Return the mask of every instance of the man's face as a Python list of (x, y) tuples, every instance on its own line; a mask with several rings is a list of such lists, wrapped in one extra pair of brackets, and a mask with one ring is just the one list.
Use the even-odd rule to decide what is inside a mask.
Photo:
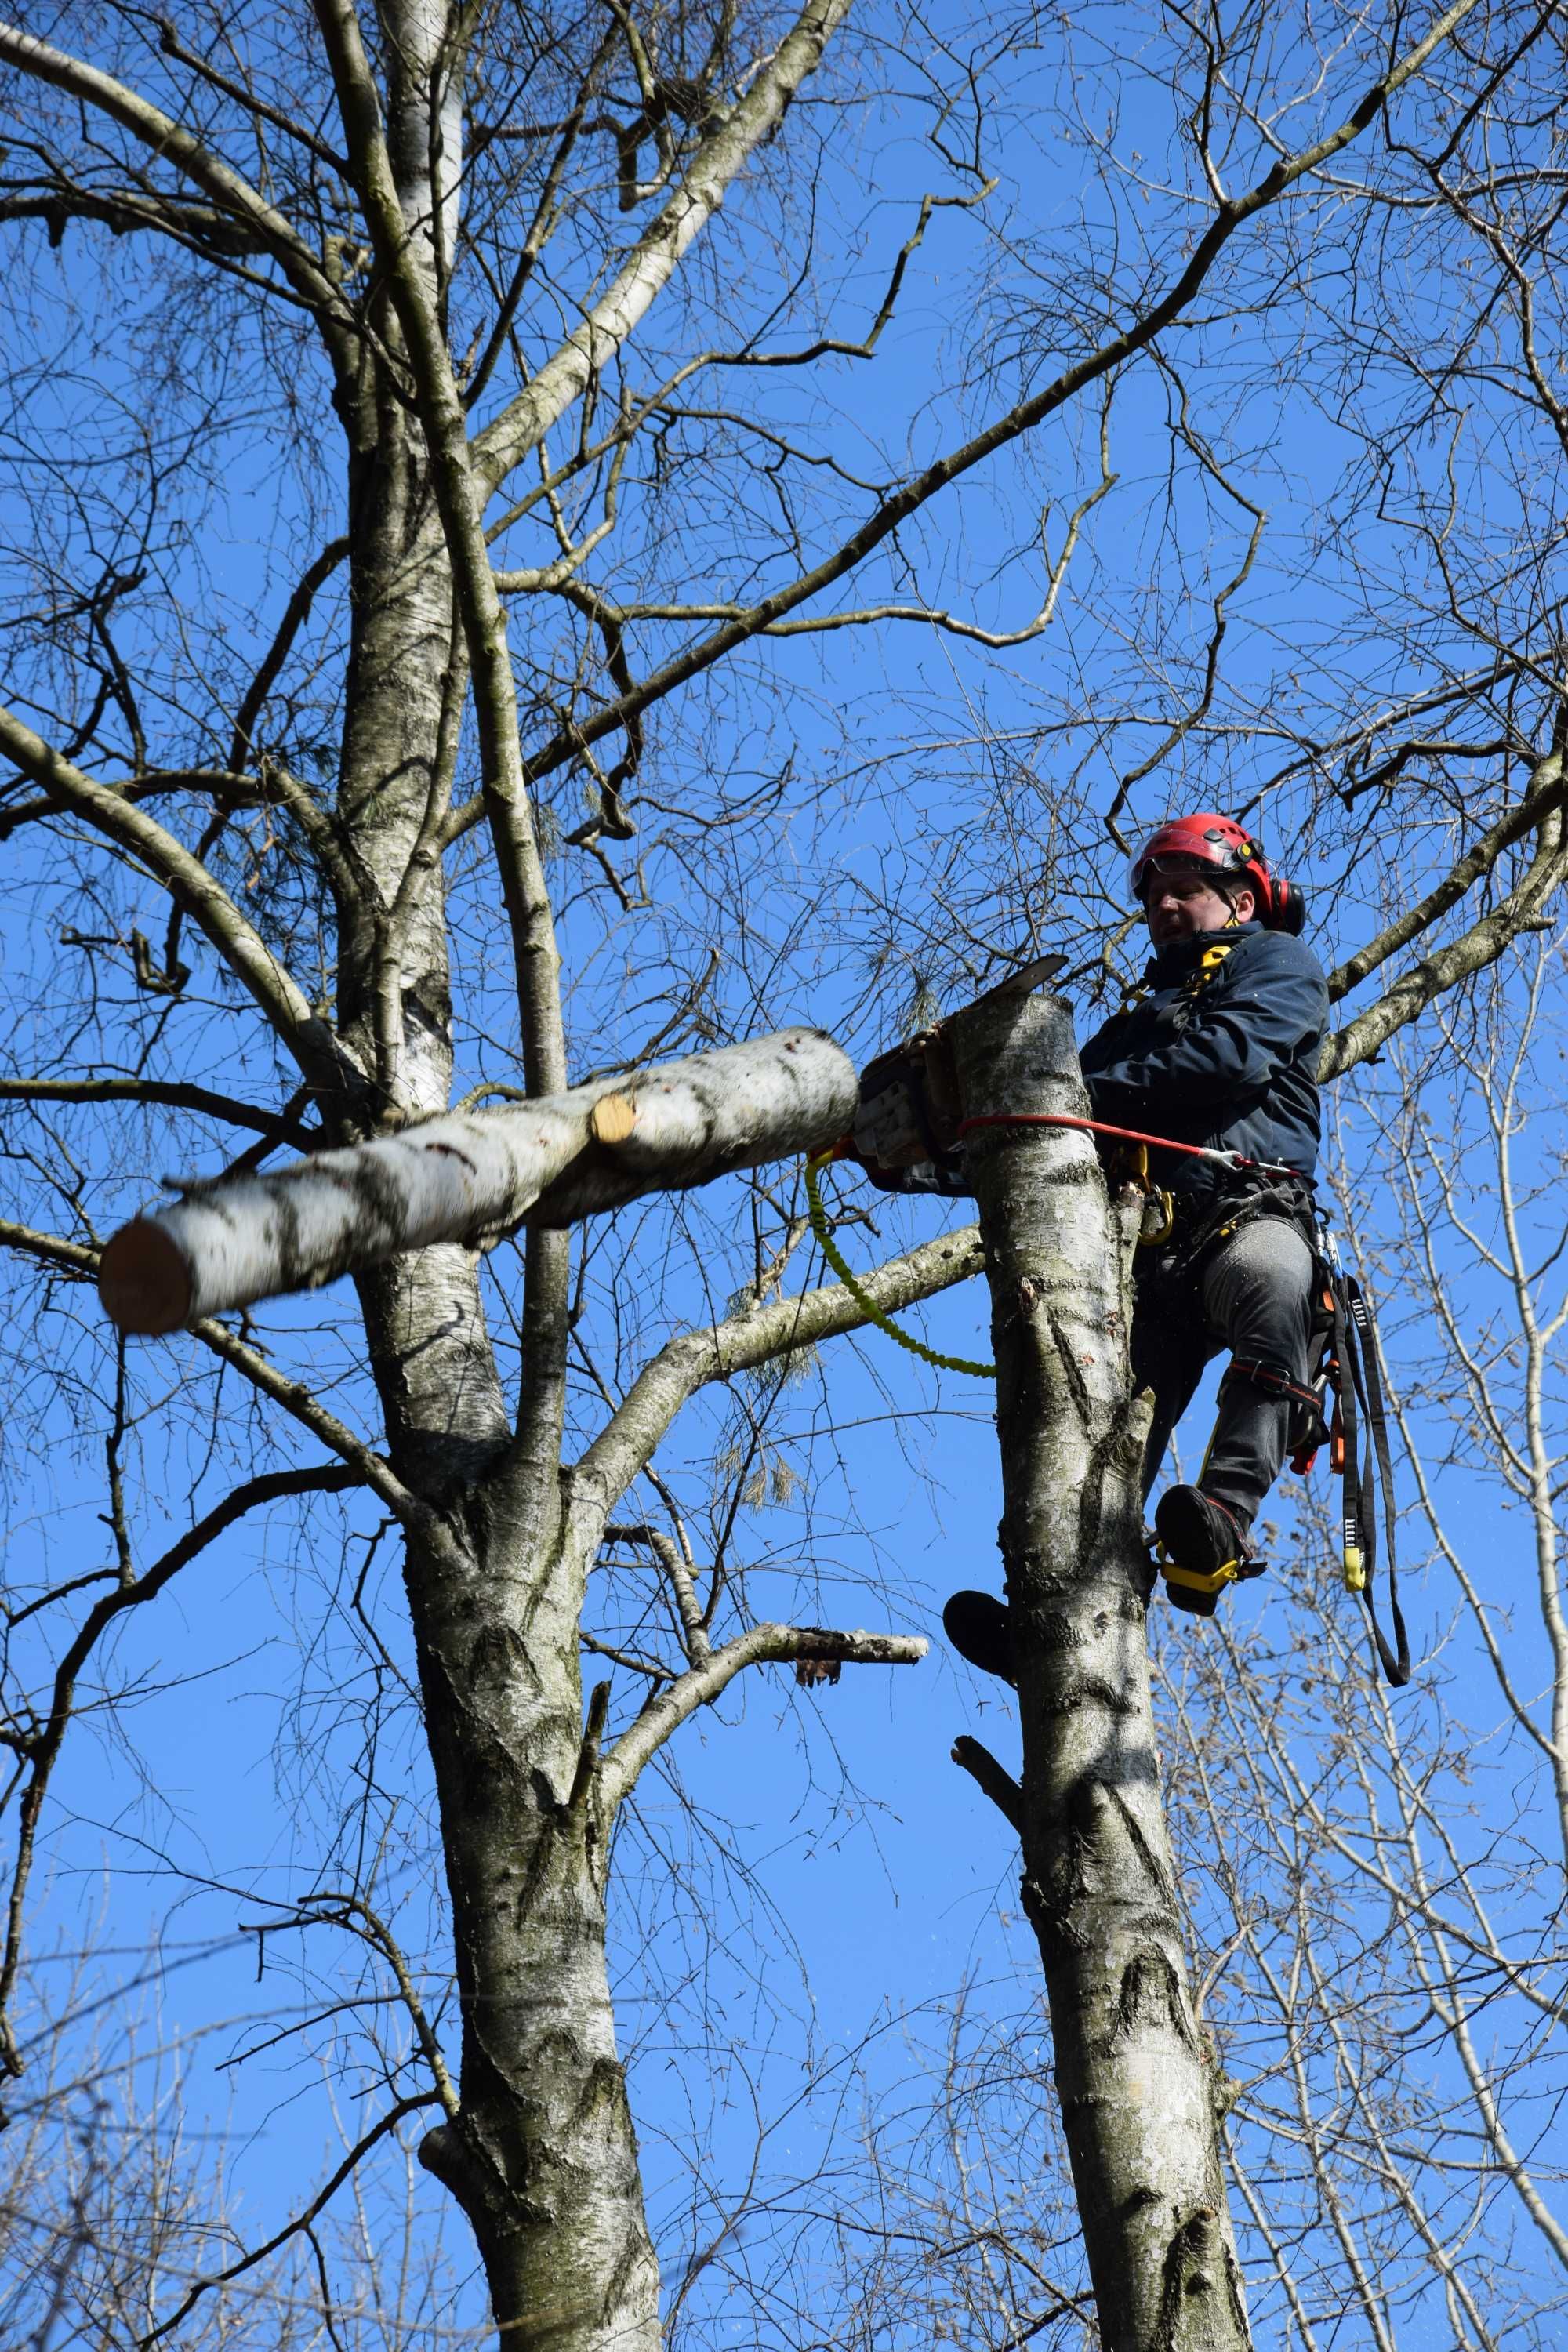
[(1150, 873), (1143, 892), (1146, 924), (1156, 950), (1190, 939), (1200, 932), (1223, 929), (1232, 922), (1251, 920), (1255, 908), (1255, 895), (1247, 889), (1236, 892), (1234, 903), (1213, 886), (1212, 871), (1199, 864), (1173, 863), (1167, 870)]

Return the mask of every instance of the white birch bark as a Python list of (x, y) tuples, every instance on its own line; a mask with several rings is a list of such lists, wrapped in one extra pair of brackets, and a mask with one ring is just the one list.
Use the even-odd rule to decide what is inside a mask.
[[(954, 1751), (1021, 1831), (1024, 1906), (1038, 1938), (1047, 1985), (1062, 2116), (1105, 2352), (1245, 2352), (1249, 2336), (1226, 2208), (1215, 2095), (1219, 2069), (1194, 2008), (1184, 1954), (1181, 1906), (1163, 1813), (1145, 1637), (1152, 1573), (1141, 1538), (1140, 1471), (1147, 1417), (1129, 1391), (1130, 1254), (1086, 1134), (1005, 1125), (978, 1130), (969, 1151), (992, 1297), (1005, 1497), (1000, 1536), (1016, 1656), (1024, 1755), (1021, 1791), (975, 1741)], [(994, 994), (949, 1024), (968, 1115), (1052, 1111), (1086, 1116), (1068, 1006), (1057, 997)]]
[(321, 1153), (276, 1173), (250, 1174), (190, 1191), (176, 1204), (142, 1214), (112, 1237), (104, 1252), (99, 1287), (106, 1312), (122, 1331), (153, 1335), (268, 1297), (306, 1289), (430, 1244), (458, 1244), (475, 1250), (526, 1221), (548, 1229), (652, 1192), (687, 1189), (728, 1172), (823, 1146), (848, 1129), (858, 1095), (854, 1065), (825, 1034), (802, 1028), (663, 1066), (637, 1077), (616, 1076), (515, 1106), (445, 1114), (375, 1141)]

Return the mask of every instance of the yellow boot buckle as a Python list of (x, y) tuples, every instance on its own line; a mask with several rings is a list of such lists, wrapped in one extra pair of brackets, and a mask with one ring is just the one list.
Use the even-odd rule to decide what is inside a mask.
[(1205, 1596), (1215, 1595), (1239, 1577), (1242, 1563), (1237, 1558), (1223, 1563), (1212, 1572), (1201, 1573), (1180, 1567), (1162, 1552), (1162, 1556), (1157, 1564), (1161, 1575), (1168, 1582)]

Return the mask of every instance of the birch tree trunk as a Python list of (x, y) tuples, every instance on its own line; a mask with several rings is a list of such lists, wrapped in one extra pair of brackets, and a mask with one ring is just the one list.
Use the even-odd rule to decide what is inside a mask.
[[(444, 2120), (422, 2145), (422, 2160), (460, 2202), (476, 2236), (498, 2328), (510, 2352), (547, 2344), (553, 2352), (653, 2352), (658, 2341), (658, 2274), (644, 2217), (637, 2147), (616, 2046), (605, 1960), (604, 1859), (584, 1805), (572, 1803), (584, 1735), (577, 1631), (587, 1560), (563, 1538), (560, 1447), (564, 1394), (566, 1234), (530, 1236), (525, 1307), (530, 1340), (523, 1393), (510, 1418), (486, 1323), (475, 1255), (455, 1244), (406, 1252), (357, 1278), (393, 1469), (434, 1512), (429, 1534), (408, 1533), (404, 1565), (442, 1833), (461, 2016), (461, 2063)], [(360, 697), (376, 708), (343, 800), (367, 814), (356, 845), (378, 874), (383, 908), (397, 898), (435, 761), (447, 642), (403, 594), (395, 551), (384, 571), (356, 579), (361, 622), (350, 688), (351, 724)], [(440, 867), (434, 864), (410, 912), (406, 987), (396, 974), (401, 1104), (414, 1115), (445, 1108), (451, 1071)], [(374, 971), (375, 930), (361, 922), (358, 1000), (369, 1005), (386, 976)], [(447, 565), (437, 542), (417, 562), (418, 602), (438, 604)], [(397, 692), (378, 690), (394, 658)]]
[[(522, 1391), (510, 1415), (486, 1322), (475, 1255), (456, 1243), (405, 1251), (356, 1278), (392, 1468), (433, 1513), (426, 1531), (405, 1533), (405, 1570), (442, 1834), (461, 2013), (461, 2063), (421, 2158), (458, 2200), (475, 2233), (500, 2339), (511, 2352), (546, 2344), (555, 2352), (653, 2352), (658, 2341), (658, 2274), (644, 2216), (637, 2144), (619, 2063), (605, 1961), (604, 1857), (575, 1788), (584, 1737), (577, 1631), (586, 1559), (563, 1536), (560, 1452), (564, 1404), (567, 1235), (530, 1236), (524, 1311), (529, 1343)], [(339, 919), (339, 1025), (398, 1122), (447, 1110), (453, 1064), (446, 877), (434, 836), (450, 800), (468, 665), (426, 435), (382, 366), (369, 362), (354, 400), (339, 402), (348, 440), (353, 616), (336, 816), (346, 852), (334, 879)], [(460, 57), (447, 51), (447, 13), (413, 0), (383, 11), (391, 67), (386, 139), (410, 238), (406, 260), (438, 306), (451, 263), (459, 162)], [(523, 1027), (560, 1028), (549, 974), (539, 1004), (519, 1007)], [(378, 324), (391, 352), (403, 348), (394, 305), (384, 299)], [(558, 1033), (543, 1058), (545, 1087), (564, 1062)]]
[[(1038, 1939), (1047, 1991), (1062, 2116), (1106, 2352), (1242, 2352), (1249, 2338), (1227, 2210), (1214, 2090), (1218, 2069), (1194, 2016), (1162, 1801), (1144, 1633), (1152, 1576), (1141, 1538), (1140, 1469), (1147, 1413), (1129, 1392), (1131, 1223), (1110, 1204), (1089, 1137), (1059, 1129), (999, 1127), (976, 1129), (968, 1145), (992, 1297), (1004, 1500), (1000, 1537), (1016, 1654), (1023, 1744), (1022, 1798), (975, 1742), (959, 1755), (1017, 1819), (1024, 1854), (1023, 1901)], [(996, 994), (949, 1023), (969, 1117), (1047, 1110), (1087, 1116), (1068, 1005), (1055, 997)]]

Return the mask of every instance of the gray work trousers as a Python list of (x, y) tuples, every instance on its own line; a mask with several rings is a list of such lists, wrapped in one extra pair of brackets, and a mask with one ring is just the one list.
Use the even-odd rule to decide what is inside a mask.
[[(1253, 1217), (1204, 1254), (1196, 1268), (1184, 1267), (1170, 1254), (1145, 1252), (1138, 1271), (1131, 1351), (1134, 1387), (1152, 1389), (1156, 1405), (1144, 1453), (1144, 1499), (1154, 1484), (1174, 1429), (1190, 1403), (1206, 1364), (1224, 1349), (1240, 1364), (1262, 1364), (1301, 1386), (1311, 1371), (1314, 1310), (1313, 1254), (1298, 1227), (1279, 1215)], [(1217, 1422), (1197, 1483), (1249, 1527), (1283, 1464), (1303, 1408), (1245, 1377), (1227, 1377), (1221, 1387)]]

